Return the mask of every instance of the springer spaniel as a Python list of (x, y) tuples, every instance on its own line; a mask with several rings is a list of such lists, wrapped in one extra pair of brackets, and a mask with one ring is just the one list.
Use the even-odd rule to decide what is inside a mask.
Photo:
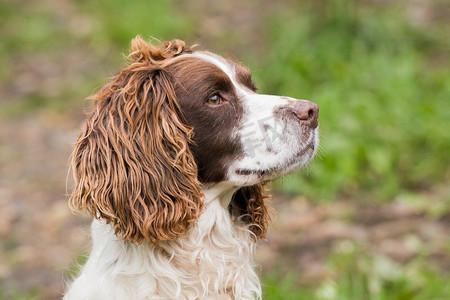
[(253, 258), (257, 240), (265, 237), (270, 219), (270, 209), (265, 202), (265, 183), (304, 167), (313, 157), (318, 146), (318, 106), (312, 102), (285, 97), (257, 94), (250, 71), (241, 65), (210, 52), (194, 51), (179, 40), (155, 46), (137, 37), (132, 42), (129, 65), (123, 69), (98, 93), (90, 97), (93, 102), (93, 110), (84, 124), (72, 155), (76, 186), (69, 200), (72, 209), (88, 211), (94, 218), (92, 225), (92, 251), (80, 275), (71, 285), (64, 299), (259, 299), (262, 293)]

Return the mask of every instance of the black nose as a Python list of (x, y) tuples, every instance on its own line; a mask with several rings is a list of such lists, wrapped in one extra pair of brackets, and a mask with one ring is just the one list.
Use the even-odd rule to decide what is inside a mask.
[(318, 125), (318, 121), (319, 109), (318, 105), (312, 102), (304, 100), (303, 100), (296, 102), (293, 107), (293, 112), (300, 121), (309, 127), (315, 129)]

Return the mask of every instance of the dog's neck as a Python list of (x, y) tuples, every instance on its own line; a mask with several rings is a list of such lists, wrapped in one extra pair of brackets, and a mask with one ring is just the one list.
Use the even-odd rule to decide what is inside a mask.
[(230, 183), (226, 182), (221, 182), (219, 183), (209, 184), (205, 184), (203, 188), (203, 192), (205, 196), (205, 204), (207, 207), (210, 203), (218, 201), (223, 208), (227, 208), (231, 201), (233, 195), (239, 188)]

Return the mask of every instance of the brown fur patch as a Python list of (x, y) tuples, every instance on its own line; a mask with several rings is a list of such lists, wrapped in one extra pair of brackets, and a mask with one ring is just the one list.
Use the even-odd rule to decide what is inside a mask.
[[(243, 109), (232, 82), (224, 72), (214, 65), (188, 55), (193, 51), (178, 40), (155, 46), (136, 37), (132, 42), (129, 65), (121, 70), (99, 93), (90, 96), (94, 108), (83, 125), (72, 155), (72, 162), (76, 184), (69, 201), (73, 210), (85, 210), (97, 219), (101, 219), (112, 225), (116, 234), (127, 241), (140, 243), (145, 240), (156, 245), (160, 242), (175, 239), (186, 232), (203, 212), (203, 195), (200, 182), (218, 182), (225, 179), (228, 164), (242, 154), (242, 144), (230, 137), (242, 119)], [(269, 208), (264, 202), (265, 195), (263, 185), (259, 184), (254, 186), (241, 188), (234, 196), (232, 202), (232, 211), (242, 217), (243, 222), (251, 223), (250, 228), (258, 239), (265, 236), (270, 219)], [(249, 71), (243, 67), (236, 65), (238, 81), (254, 90)], [(218, 93), (224, 100), (224, 104), (212, 107), (207, 104), (208, 97)]]

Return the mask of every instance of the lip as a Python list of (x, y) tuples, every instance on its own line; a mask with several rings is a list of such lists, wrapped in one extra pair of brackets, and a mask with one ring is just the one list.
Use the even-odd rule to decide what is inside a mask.
[(304, 155), (309, 151), (314, 151), (315, 149), (315, 143), (313, 139), (310, 143), (293, 156), (285, 163), (281, 166), (276, 168), (270, 168), (261, 170), (243, 169), (236, 169), (235, 173), (239, 175), (246, 176), (250, 175), (255, 174), (259, 177), (261, 177), (267, 174), (271, 174), (275, 172), (286, 168), (296, 163), (298, 158)]

